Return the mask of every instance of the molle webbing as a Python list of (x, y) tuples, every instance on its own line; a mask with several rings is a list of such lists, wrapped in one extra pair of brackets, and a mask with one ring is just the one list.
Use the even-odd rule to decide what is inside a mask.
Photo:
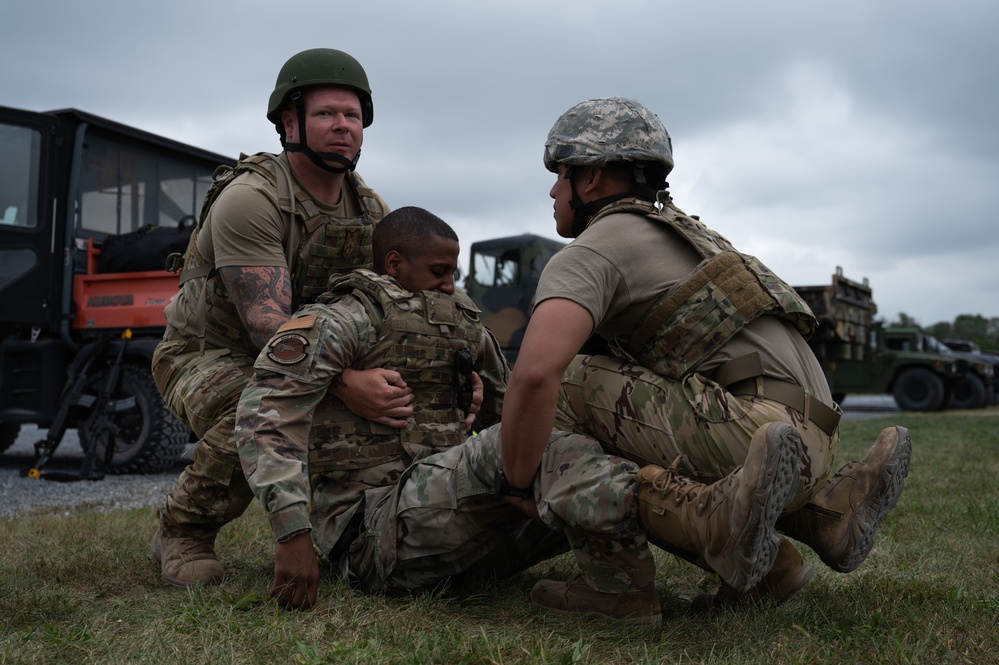
[(240, 316), (213, 263), (205, 261), (197, 252), (195, 238), (206, 222), (210, 208), (222, 191), (241, 174), (254, 173), (275, 188), (277, 208), (285, 219), (282, 245), (292, 287), (291, 310), (314, 301), (325, 289), (330, 275), (346, 273), (356, 268), (371, 267), (371, 238), (374, 224), (386, 214), (376, 195), (356, 173), (348, 173), (345, 177), (347, 188), (357, 200), (361, 213), (359, 217), (336, 218), (323, 214), (306, 191), (295, 185), (290, 169), (279, 155), (258, 153), (251, 156), (241, 155), (236, 167), (220, 166), (213, 175), (213, 182), (206, 196), (198, 226), (195, 230), (184, 261), (174, 263), (183, 265), (179, 284), (194, 278), (206, 279), (203, 296), (197, 307), (197, 336), (205, 339), (206, 330), (219, 337), (250, 349), (254, 347), (248, 333), (243, 328)]
[(606, 215), (621, 213), (639, 215), (648, 220), (667, 225), (691, 245), (703, 260), (686, 279), (675, 285), (654, 304), (629, 340), (613, 340), (611, 345), (624, 355), (671, 379), (677, 379), (692, 372), (715, 353), (747, 324), (765, 313), (790, 321), (806, 337), (813, 332), (817, 323), (810, 309), (794, 291), (756, 258), (739, 253), (726, 238), (707, 227), (696, 218), (684, 214), (667, 201), (659, 210), (640, 203), (626, 201), (610, 205), (595, 216), (594, 220)]
[(398, 371), (407, 384), (414, 387), (414, 412), (410, 424), (401, 430), (366, 421), (352, 413), (338, 400), (327, 396), (316, 410), (309, 456), (309, 469), (325, 473), (366, 469), (397, 460), (413, 460), (429, 453), (448, 448), (465, 440), (463, 414), (454, 408), (454, 375), (457, 351), (467, 348), (476, 362), (481, 360), (481, 327), (474, 304), (459, 292), (451, 296), (435, 292), (412, 293), (403, 289), (393, 280), (364, 269), (331, 279), (328, 292), (319, 302), (335, 301), (338, 295), (351, 292), (367, 307), (373, 323), (378, 323), (379, 338), (355, 369), (378, 367)]
[(695, 369), (700, 362), (712, 355), (750, 321), (762, 314), (776, 309), (776, 301), (760, 284), (738, 253), (724, 252), (702, 262), (686, 280), (678, 284), (654, 305), (632, 337), (628, 350), (638, 361), (668, 378), (677, 379)]

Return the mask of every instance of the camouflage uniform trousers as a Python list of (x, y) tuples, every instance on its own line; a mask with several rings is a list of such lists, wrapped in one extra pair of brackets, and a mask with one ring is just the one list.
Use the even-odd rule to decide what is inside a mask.
[(606, 592), (621, 592), (653, 582), (656, 571), (646, 535), (638, 520), (637, 464), (606, 454), (594, 439), (566, 432), (553, 431), (533, 486), (540, 521), (530, 518), (497, 494), (496, 473), (501, 464), (500, 428), (497, 424), (450, 450), (426, 457), (408, 468), (396, 486), (368, 490), (364, 496), (363, 525), (346, 552), (332, 562), (351, 586), (371, 593), (396, 593), (438, 588), (442, 583), (481, 578), (506, 577), (567, 550), (571, 545), (586, 581), (594, 588)]
[(234, 434), (236, 409), (239, 398), (251, 375), (254, 359), (227, 349), (207, 349), (203, 355), (191, 341), (160, 342), (155, 351), (152, 364), (154, 380), (169, 410), (190, 428), (198, 438), (191, 462), (180, 475), (158, 514), (163, 534), (170, 537), (214, 538), (220, 528), (241, 515), (249, 505), (253, 497), (240, 465)]
[(802, 507), (823, 487), (830, 475), (838, 434), (827, 435), (811, 422), (805, 422), (801, 413), (779, 403), (749, 396), (735, 396), (713, 381), (696, 373), (678, 381), (669, 380), (644, 367), (614, 357), (579, 355), (571, 363), (562, 377), (557, 417), (557, 427), (594, 436), (610, 452), (641, 464), (671, 465), (681, 456), (680, 472), (708, 482), (726, 476), (744, 463), (752, 436), (759, 427), (770, 422), (788, 422), (795, 426), (802, 439), (803, 451), (799, 488), (784, 512), (792, 512)]

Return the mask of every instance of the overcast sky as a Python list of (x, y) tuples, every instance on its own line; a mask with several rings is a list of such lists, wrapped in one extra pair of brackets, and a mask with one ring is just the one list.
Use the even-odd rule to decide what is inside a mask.
[(824, 284), (839, 265), (850, 279), (869, 278), (881, 316), (892, 321), (902, 311), (926, 326), (967, 313), (999, 318), (999, 192), (999, 2), (992, 0), (711, 1), (467, 0), (260, 1), (0, 0), (0, 104), (36, 111), (73, 107), (227, 155), (280, 150), (276, 134), (265, 118), (267, 100), (283, 61), (305, 48), (333, 47), (354, 55), (366, 69), (373, 90), (374, 124), (367, 129), (358, 172), (394, 207), (419, 204), (451, 222), (462, 240), (462, 259), (474, 240), (529, 232), (556, 238), (549, 192), (553, 177), (541, 164), (545, 136), (559, 114), (585, 98), (618, 95), (637, 99), (658, 113), (672, 136), (676, 166), (669, 179), (675, 203), (762, 260), (792, 285)]

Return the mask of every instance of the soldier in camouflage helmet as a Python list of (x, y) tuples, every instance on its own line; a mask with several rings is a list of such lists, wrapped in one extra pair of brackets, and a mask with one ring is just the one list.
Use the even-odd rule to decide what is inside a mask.
[[(166, 405), (199, 437), (190, 466), (181, 474), (159, 513), (159, 526), (151, 546), (164, 580), (178, 586), (219, 582), (224, 572), (213, 548), (218, 529), (241, 514), (252, 499), (239, 463), (233, 433), (236, 403), (261, 347), (299, 306), (313, 301), (325, 290), (329, 275), (371, 266), (371, 236), (374, 225), (388, 212), (388, 205), (354, 172), (364, 133), (374, 118), (371, 91), (364, 70), (353, 57), (338, 50), (321, 48), (296, 53), (281, 69), (265, 115), (278, 131), (284, 152), (243, 156), (235, 168), (219, 167), (183, 260), (179, 292), (166, 308), (167, 328), (153, 358), (153, 374)], [(412, 411), (410, 392), (396, 371), (372, 370), (358, 373), (348, 371), (335, 391), (355, 413), (392, 427), (403, 427)]]
[[(552, 258), (543, 273), (503, 409), (503, 470), (510, 486), (527, 487), (537, 472), (553, 424), (597, 437), (608, 451), (646, 466), (639, 472), (641, 516), (655, 543), (721, 575), (722, 589), (698, 604), (712, 606), (749, 597), (786, 598), (808, 582), (814, 572), (782, 532), (812, 547), (834, 570), (850, 571), (867, 557), (878, 525), (897, 500), (908, 469), (911, 445), (905, 428), (886, 428), (866, 457), (831, 474), (840, 412), (832, 400), (822, 371), (805, 341), (816, 323), (811, 312), (794, 291), (755, 258), (738, 252), (726, 239), (672, 204), (665, 178), (674, 166), (670, 139), (658, 116), (637, 101), (615, 97), (587, 100), (571, 108), (554, 124), (545, 143), (544, 164), (558, 176), (551, 191), (558, 234), (576, 239)], [(555, 611), (614, 605), (622, 600), (598, 596), (584, 585), (541, 580), (531, 595), (536, 604)], [(592, 333), (606, 341), (607, 355), (576, 356)], [(794, 458), (793, 488), (788, 492), (787, 456)], [(752, 459), (759, 473), (745, 473)]]

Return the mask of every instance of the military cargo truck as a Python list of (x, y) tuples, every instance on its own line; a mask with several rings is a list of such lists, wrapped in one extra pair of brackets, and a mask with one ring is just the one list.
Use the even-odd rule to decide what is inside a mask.
[(0, 454), (14, 442), (23, 423), (49, 430), (47, 438), (36, 445), (38, 468), (50, 457), (67, 427), (78, 429), (82, 447), (109, 472), (151, 472), (174, 463), (191, 434), (167, 411), (151, 378), (150, 356), (166, 325), (162, 309), (177, 291), (178, 275), (164, 270), (164, 257), (145, 249), (154, 243), (157, 250), (184, 248), (216, 168), (231, 159), (73, 109), (40, 113), (0, 107), (0, 264)]

